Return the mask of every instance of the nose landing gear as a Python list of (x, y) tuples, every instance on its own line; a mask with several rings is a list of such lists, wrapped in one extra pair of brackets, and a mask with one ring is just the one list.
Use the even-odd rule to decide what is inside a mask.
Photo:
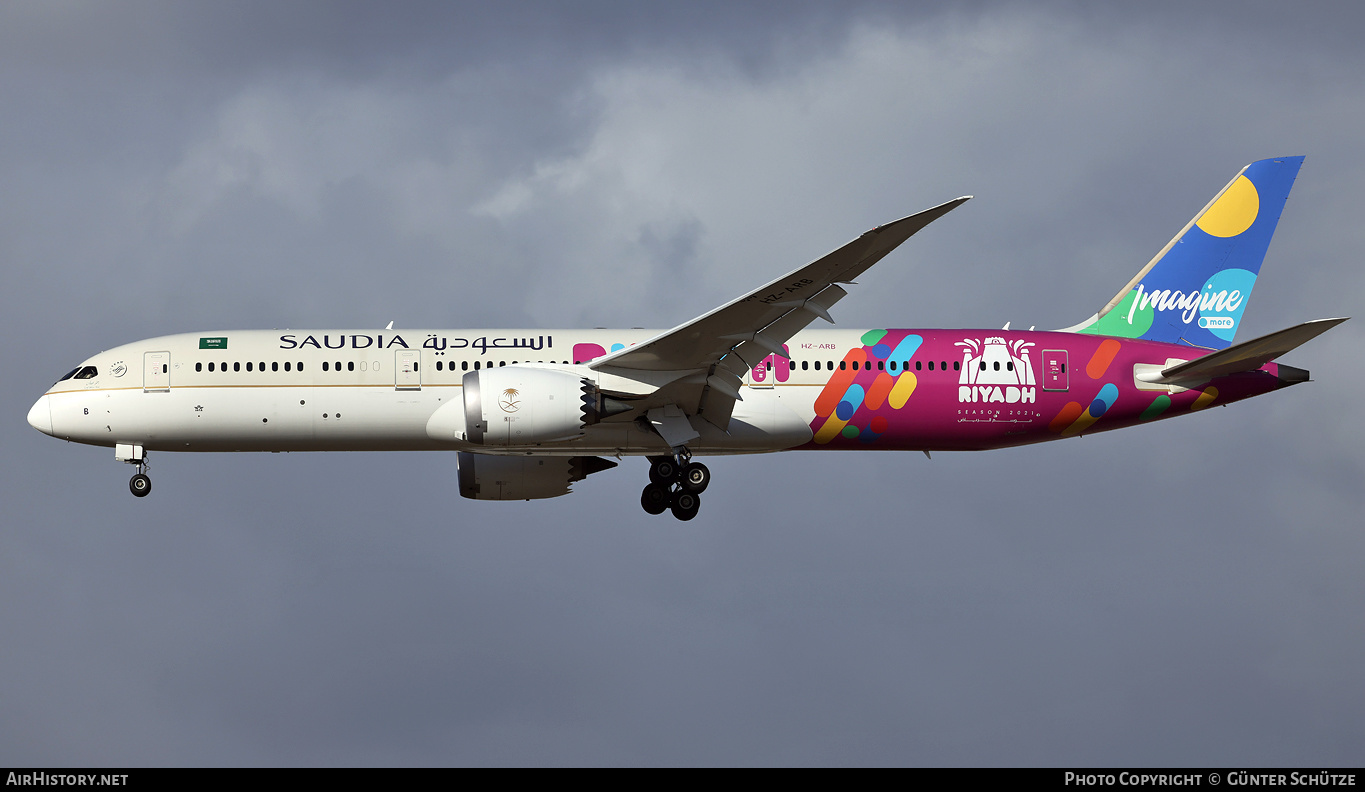
[(710, 483), (711, 475), (706, 465), (691, 462), (691, 453), (684, 447), (677, 450), (674, 456), (651, 457), (650, 484), (645, 487), (641, 496), (641, 507), (651, 515), (661, 514), (666, 510), (671, 510), (675, 518), (682, 521), (692, 520), (697, 514), (701, 503), (700, 495)]
[(126, 462), (136, 466), (138, 472), (129, 480), (129, 488), (132, 494), (137, 497), (144, 497), (151, 492), (151, 481), (147, 473), (149, 469), (149, 462), (145, 451), (142, 446), (119, 444), (116, 448), (116, 460)]

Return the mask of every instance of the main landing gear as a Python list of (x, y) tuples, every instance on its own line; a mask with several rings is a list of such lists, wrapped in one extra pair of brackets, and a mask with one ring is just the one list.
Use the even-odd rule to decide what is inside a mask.
[(711, 475), (708, 468), (703, 464), (690, 462), (691, 455), (684, 447), (676, 451), (674, 456), (648, 457), (651, 463), (650, 476), (651, 483), (644, 488), (641, 497), (642, 508), (649, 514), (656, 515), (670, 509), (676, 519), (684, 521), (694, 519), (700, 508), (700, 495), (710, 483)]

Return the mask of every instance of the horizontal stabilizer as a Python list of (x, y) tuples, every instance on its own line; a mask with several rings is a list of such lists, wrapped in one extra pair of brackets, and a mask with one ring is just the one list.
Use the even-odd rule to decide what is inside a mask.
[(1348, 319), (1348, 317), (1315, 320), (1307, 322), (1249, 341), (1237, 344), (1197, 359), (1175, 365), (1164, 370), (1150, 381), (1162, 384), (1179, 384), (1183, 382), (1199, 381), (1244, 371), (1256, 371), (1266, 363), (1314, 338)]

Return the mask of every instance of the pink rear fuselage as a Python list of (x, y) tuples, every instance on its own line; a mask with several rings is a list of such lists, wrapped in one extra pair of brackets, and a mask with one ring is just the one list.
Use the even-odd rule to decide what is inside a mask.
[(1258, 370), (1214, 378), (1187, 389), (1139, 381), (1138, 376), (1205, 355), (1209, 351), (1180, 345), (1061, 332), (942, 330), (869, 331), (858, 346), (842, 349), (840, 358), (829, 360), (825, 350), (792, 348), (792, 365), (774, 358), (773, 378), (814, 395), (813, 439), (802, 449), (975, 450), (1008, 447), (1124, 427), (1180, 415), (1266, 393), (1286, 386), (1276, 363), (1267, 363)]

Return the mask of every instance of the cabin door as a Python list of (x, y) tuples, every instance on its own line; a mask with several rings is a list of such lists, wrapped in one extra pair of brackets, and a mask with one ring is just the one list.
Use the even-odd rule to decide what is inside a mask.
[(396, 388), (400, 390), (421, 390), (420, 363), (420, 350), (400, 349), (396, 351), (395, 367)]
[(1048, 350), (1044, 349), (1042, 353), (1043, 369), (1042, 386), (1044, 391), (1067, 391), (1069, 386), (1068, 359), (1068, 350)]
[(774, 365), (774, 355), (770, 354), (749, 370), (746, 384), (751, 388), (766, 389), (773, 388), (776, 380)]
[(144, 392), (164, 392), (170, 390), (169, 373), (169, 366), (170, 352), (165, 351), (161, 352), (144, 352)]

